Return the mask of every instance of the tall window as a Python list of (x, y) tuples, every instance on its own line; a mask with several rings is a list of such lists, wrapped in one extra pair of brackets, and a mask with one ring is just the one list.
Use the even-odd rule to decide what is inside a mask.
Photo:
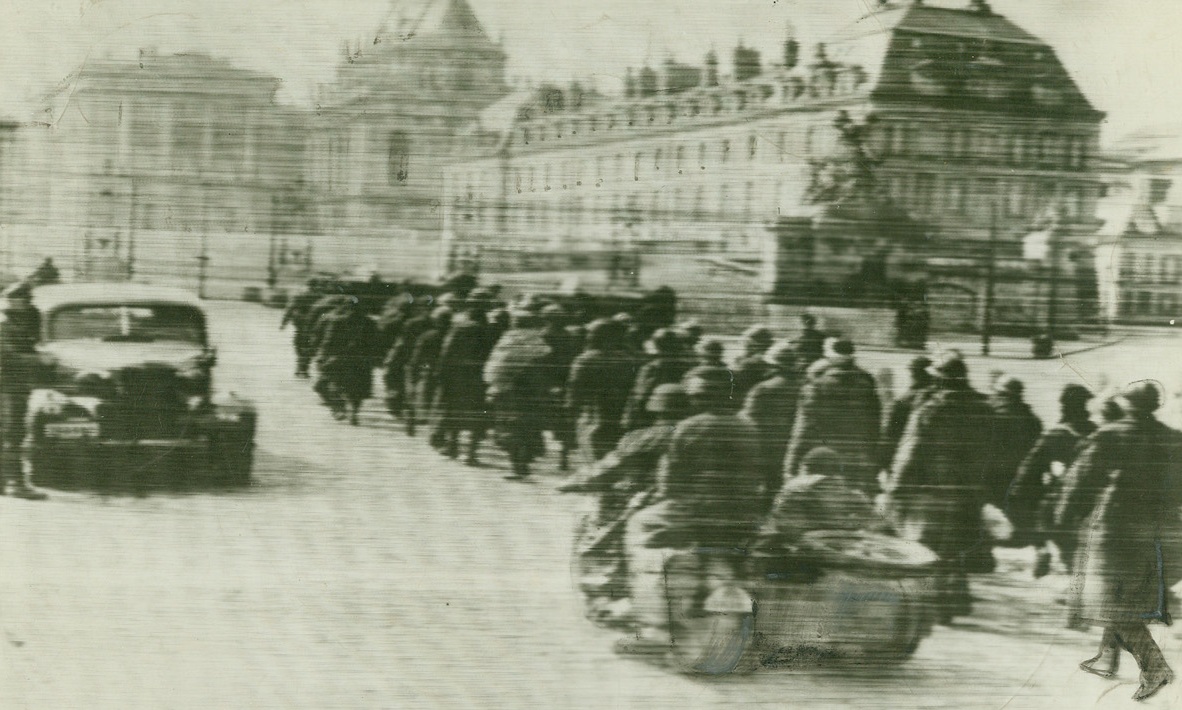
[(407, 134), (402, 132), (394, 132), (389, 135), (388, 147), (388, 180), (390, 184), (398, 185), (406, 182), (409, 176), (410, 143)]
[(914, 199), (915, 210), (922, 215), (931, 212), (933, 205), (933, 200), (935, 195), (936, 177), (934, 174), (926, 173), (917, 175)]
[(966, 210), (966, 199), (967, 195), (965, 179), (951, 179), (947, 181), (946, 189), (947, 199), (947, 209), (954, 214), (964, 214)]
[(1025, 188), (1025, 183), (1020, 180), (1014, 180), (1009, 183), (1007, 201), (1007, 214), (1012, 217), (1021, 216), (1024, 212)]
[[(909, 146), (909, 130), (905, 124), (899, 123), (894, 126), (890, 134), (891, 140), (890, 153), (893, 155), (904, 155), (908, 152)], [(808, 136), (809, 149), (811, 152), (812, 144), (812, 127)]]
[(751, 134), (748, 139), (748, 159), (752, 160), (756, 158), (758, 149), (758, 140), (756, 134)]

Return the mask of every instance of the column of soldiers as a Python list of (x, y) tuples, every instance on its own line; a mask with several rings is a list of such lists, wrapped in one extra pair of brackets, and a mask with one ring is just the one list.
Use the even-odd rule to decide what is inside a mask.
[[(556, 442), (563, 471), (575, 459), (579, 472), (559, 490), (601, 493), (600, 506), (580, 542), (580, 551), (592, 613), (609, 624), (626, 616), (627, 550), (633, 547), (742, 548), (781, 537), (789, 515), (807, 495), (843, 503), (826, 509), (834, 528), (855, 524), (865, 515), (841, 512), (876, 509), (891, 529), (919, 540), (937, 554), (937, 612), (941, 624), (972, 613), (969, 575), (993, 571), (995, 545), (1036, 548), (1035, 577), (1049, 573), (1055, 548), (1065, 566), (1091, 581), (1074, 587), (1073, 622), (1104, 627), (1100, 653), (1080, 667), (1096, 675), (1114, 675), (1120, 648), (1132, 652), (1143, 672), (1138, 697), (1149, 697), (1173, 676), (1145, 627), (1148, 620), (1168, 621), (1166, 587), (1182, 578), (1168, 575), (1161, 548), (1162, 531), (1180, 528), (1175, 465), (1182, 460), (1182, 435), (1154, 419), (1161, 393), (1153, 383), (1141, 383), (1105, 403), (1103, 428), (1091, 421), (1088, 388), (1071, 384), (1061, 392), (1061, 420), (1047, 430), (1025, 402), (1022, 382), (999, 376), (987, 394), (972, 387), (965, 358), (956, 352), (910, 362), (911, 386), (900, 396), (887, 395), (873, 376), (857, 364), (854, 342), (820, 332), (813, 316), (804, 316), (798, 338), (778, 342), (770, 329), (758, 325), (744, 333), (739, 356), (728, 363), (724, 344), (690, 323), (645, 334), (627, 314), (580, 324), (556, 304), (526, 298), (507, 305), (494, 290), (477, 289), (422, 301), (407, 294), (393, 298), (375, 320), (361, 315), (359, 303), (344, 296), (296, 300), (284, 320), (296, 326), (297, 376), (318, 369), (317, 391), (337, 417), (355, 423), (375, 367), (382, 372), (387, 409), (413, 435), (427, 424), (430, 444), (446, 456), (479, 466), (479, 449), (490, 430), (510, 461), (510, 480), (525, 480), (546, 450), (546, 432)], [(617, 647), (625, 653), (667, 648), (667, 641), (634, 631)], [(988, 509), (1007, 515), (1016, 532), (1006, 543), (992, 536)]]

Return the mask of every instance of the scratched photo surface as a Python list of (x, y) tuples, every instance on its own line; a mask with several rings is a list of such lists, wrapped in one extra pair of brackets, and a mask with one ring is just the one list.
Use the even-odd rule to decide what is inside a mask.
[(1182, 3), (1155, 0), (5, 0), (0, 22), (0, 707), (17, 709), (700, 708), (1182, 708), (1182, 632), (1171, 621), (1182, 612), (1182, 282)]

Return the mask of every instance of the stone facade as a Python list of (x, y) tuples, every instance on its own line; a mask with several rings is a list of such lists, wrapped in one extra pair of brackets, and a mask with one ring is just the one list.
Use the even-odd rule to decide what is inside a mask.
[[(1022, 266), (1022, 239), (1050, 208), (1062, 214), (1056, 232), (1057, 273), (1075, 292), (1095, 291), (1091, 236), (1100, 224), (1094, 216), (1102, 186), (1094, 170), (1102, 114), (1090, 105), (1050, 47), (978, 1), (957, 10), (912, 3), (885, 3), (844, 34), (800, 52), (811, 59), (751, 69), (750, 50), (743, 51), (743, 71), (711, 81), (718, 69), (708, 61), (702, 84), (687, 89), (670, 81), (648, 93), (640, 80), (625, 98), (569, 110), (526, 109), (495, 152), (450, 167), (445, 187), (447, 215), (444, 234), (452, 252), (487, 243), (527, 250), (593, 251), (637, 247), (655, 262), (709, 255), (754, 263), (766, 257), (769, 226), (775, 234), (779, 220), (813, 216), (818, 207), (809, 187), (841, 145), (840, 115), (864, 129), (863, 140), (881, 190), (909, 218), (911, 248), (897, 241), (882, 245), (897, 262), (934, 261), (933, 273), (985, 272), (981, 264), (991, 248), (995, 260), (1012, 261), (1026, 273), (1018, 281), (1040, 280), (1038, 269)], [(863, 267), (865, 242), (832, 233), (817, 255), (833, 266), (847, 257), (854, 272)], [(978, 305), (982, 300), (982, 276), (948, 285)], [(1027, 300), (1024, 288), (999, 294), (999, 299), (1020, 305)], [(981, 321), (979, 304), (971, 321)]]
[(1108, 322), (1119, 324), (1173, 326), (1182, 318), (1182, 230), (1170, 201), (1172, 181), (1137, 171), (1112, 184), (1102, 212), (1108, 220), (1098, 236), (1096, 258), (1100, 282), (1100, 298), (1102, 311)]
[(442, 226), (443, 165), (481, 147), (481, 141), (496, 137), (481, 136), (479, 114), (509, 93), (505, 80), (506, 55), (499, 45), (489, 38), (466, 0), (422, 0), (393, 3), (394, 10), (372, 40), (354, 49), (347, 46), (334, 83), (324, 89), (317, 105), (309, 178), (320, 199), (321, 222), (341, 238), (367, 236), (430, 239), (434, 248)]
[(400, 0), (371, 41), (345, 51), (335, 82), (321, 90), (314, 110), (283, 106), (275, 100), (281, 81), (203, 54), (160, 55), (144, 51), (136, 61), (91, 60), (47, 95), (45, 113), (22, 133), (15, 169), (21, 173), (15, 207), (1, 222), (14, 258), (26, 269), (48, 254), (81, 277), (161, 279), (203, 290), (208, 282), (224, 282), (219, 294), (240, 293), (243, 286), (302, 279), (315, 270), (375, 269), (388, 274), (413, 275), (434, 263), (442, 221), (442, 166), (489, 140), (479, 129), (479, 113), (505, 96), (505, 53), (486, 34), (465, 0)]
[(269, 261), (297, 266), (305, 261), (306, 239), (318, 230), (303, 177), (306, 133), (304, 117), (275, 103), (278, 80), (202, 54), (159, 55), (143, 51), (137, 61), (95, 60), (65, 79), (47, 98), (42, 122), (24, 128), (18, 150), (19, 201), (5, 216), (10, 247), (23, 266), (49, 254), (81, 278), (128, 278), (143, 274), (197, 287), (205, 266), (214, 265), (227, 277), (265, 280)]

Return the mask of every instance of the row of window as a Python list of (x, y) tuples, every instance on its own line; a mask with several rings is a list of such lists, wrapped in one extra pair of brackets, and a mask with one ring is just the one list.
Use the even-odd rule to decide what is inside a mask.
[(1060, 169), (1081, 170), (1087, 167), (1091, 157), (1092, 139), (1086, 136), (1077, 136), (1046, 132), (1038, 133), (1002, 133), (991, 131), (894, 123), (883, 126), (876, 135), (875, 148), (883, 157), (921, 157), (979, 161), (1018, 166), (1034, 166)]
[[(754, 180), (742, 185), (720, 185), (709, 191), (704, 186), (691, 190), (677, 189), (653, 192), (646, 195), (621, 195), (587, 200), (577, 197), (570, 197), (561, 201), (544, 201), (514, 205), (509, 218), (525, 225), (549, 227), (574, 226), (606, 220), (663, 223), (683, 221), (689, 216), (696, 218), (720, 218), (744, 220), (774, 218), (776, 198), (782, 186), (775, 184), (771, 200), (758, 190)], [(496, 210), (492, 203), (468, 201), (457, 198), (452, 206), (462, 223), (483, 224), (495, 218)]]
[[(628, 155), (598, 156), (592, 161), (565, 161), (556, 165), (517, 168), (512, 171), (511, 185), (518, 193), (573, 189), (587, 185), (598, 187), (610, 182), (620, 181), (631, 182), (703, 171), (709, 166), (741, 161), (754, 161), (763, 156), (770, 160), (774, 157), (783, 162), (790, 154), (791, 133), (780, 132), (776, 141), (763, 134), (752, 133), (743, 139), (725, 139), (712, 143), (700, 142), (693, 151), (686, 145), (672, 146)], [(476, 172), (460, 176), (464, 183), (463, 193), (471, 195), (481, 178)]]
[(908, 175), (893, 175), (886, 179), (892, 199), (916, 215), (933, 215), (937, 214), (968, 215), (984, 219), (991, 217), (995, 208), (997, 217), (1032, 217), (1052, 203), (1062, 205), (1066, 219), (1074, 219), (1087, 215), (1089, 194), (1086, 187), (1078, 185), (1064, 185), (1052, 180), (947, 177), (928, 172)]
[(1180, 316), (1179, 306), (1182, 301), (1178, 293), (1169, 292), (1163, 293), (1158, 293), (1147, 291), (1122, 291), (1120, 296), (1119, 311), (1121, 316), (1157, 316), (1174, 319)]
[(1120, 277), (1125, 280), (1137, 281), (1143, 283), (1174, 284), (1182, 283), (1182, 256), (1172, 255), (1157, 255), (1144, 253), (1140, 254), (1129, 252), (1124, 252), (1121, 257), (1120, 270)]
[(596, 134), (632, 127), (643, 126), (672, 125), (679, 120), (718, 117), (728, 113), (737, 113), (776, 102), (780, 105), (787, 105), (802, 98), (823, 98), (852, 91), (865, 81), (865, 74), (859, 67), (852, 67), (846, 70), (835, 72), (833, 76), (818, 76), (807, 82), (803, 77), (790, 77), (776, 84), (764, 83), (727, 89), (707, 96), (694, 96), (681, 100), (643, 106), (633, 106), (623, 110), (576, 118), (534, 123), (520, 127), (517, 137), (522, 144), (528, 145), (582, 135)]
[[(888, 176), (887, 183), (892, 199), (916, 216), (939, 215), (967, 215), (979, 220), (989, 219), (995, 209), (997, 218), (1032, 218), (1053, 203), (1061, 204), (1066, 218), (1073, 219), (1085, 216), (1088, 210), (1089, 192), (1085, 186), (1060, 184), (1052, 180), (947, 177), (931, 173)], [(680, 213), (708, 211), (724, 213), (737, 207), (727, 203), (734, 194), (729, 185), (724, 184), (711, 188), (718, 199), (711, 205), (707, 203), (707, 187), (685, 190), (679, 187), (657, 193), (665, 195), (672, 202), (667, 210)], [(456, 197), (456, 208), (469, 208), (479, 200), (470, 186), (466, 192)], [(528, 177), (518, 184), (519, 192), (534, 191)], [(754, 182), (748, 182), (747, 193), (753, 192)], [(774, 195), (778, 198), (782, 186), (776, 185)], [(543, 180), (549, 179), (543, 171)]]
[[(803, 132), (780, 131), (773, 133), (752, 131), (746, 136), (699, 142), (696, 146), (672, 145), (631, 154), (601, 155), (590, 161), (573, 160), (540, 167), (525, 167), (516, 169), (511, 183), (518, 192), (581, 188), (586, 181), (597, 188), (610, 181), (633, 181), (706, 170), (712, 166), (731, 163), (761, 161), (782, 163), (826, 152), (836, 139), (828, 127), (810, 126)], [(999, 155), (1011, 156), (1014, 164), (1064, 167), (1070, 169), (1083, 169), (1088, 159), (1090, 140), (1084, 137), (1017, 135), (1003, 137), (985, 133), (973, 134), (966, 130), (953, 130), (944, 138), (938, 128), (924, 133), (922, 141), (889, 139), (878, 146), (892, 155), (910, 155), (913, 142), (931, 145), (947, 143), (943, 151), (933, 150), (930, 155), (958, 158), (972, 158), (978, 153), (995, 156), (1000, 145), (1010, 146)], [(897, 130), (888, 126), (887, 134), (897, 136), (916, 133), (916, 129)], [(472, 192), (477, 175), (465, 175), (465, 192)], [(1025, 209), (1015, 206), (1010, 211), (1011, 215), (1025, 214)], [(953, 208), (962, 202), (955, 194), (951, 200)], [(930, 203), (921, 197), (920, 206)]]

